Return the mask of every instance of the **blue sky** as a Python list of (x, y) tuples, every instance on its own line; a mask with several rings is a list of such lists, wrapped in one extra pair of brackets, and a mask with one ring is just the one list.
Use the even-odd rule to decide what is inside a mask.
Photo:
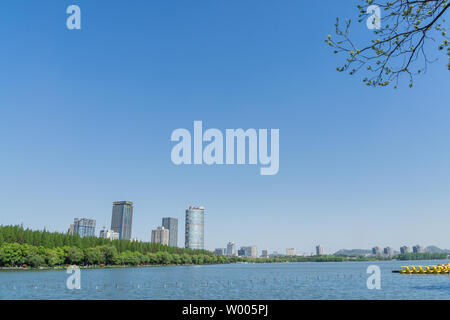
[[(335, 17), (355, 17), (355, 1), (330, 1), (311, 2), (288, 0), (282, 2), (249, 0), (215, 1), (74, 1), (3, 1), (0, 6), (0, 224), (23, 224), (31, 228), (65, 231), (76, 216), (96, 218), (98, 227), (109, 226), (113, 200), (127, 200), (135, 202), (133, 235), (147, 242), (164, 215), (180, 218), (179, 243), (184, 244), (184, 209), (191, 204), (205, 206), (205, 242), (208, 249), (225, 246), (228, 241), (283, 252), (288, 246), (309, 254), (319, 242), (328, 253), (343, 248), (369, 248), (373, 246), (434, 245), (449, 248), (448, 229), (450, 222), (450, 104), (448, 99), (449, 77), (446, 57), (430, 49), (438, 59), (410, 90), (406, 78), (397, 90), (389, 88), (367, 88), (361, 83), (362, 75), (352, 77), (334, 71), (344, 58), (333, 55), (323, 40), (333, 32)], [(194, 120), (202, 120), (205, 128), (280, 128), (280, 170), (276, 176), (261, 176), (257, 166), (176, 166), (170, 161), (171, 133), (176, 128), (192, 129)], [(66, 27), (66, 6), (78, 4), (82, 11), (82, 30), (69, 31)], [(373, 34), (362, 25), (354, 24), (357, 40), (364, 44)]]

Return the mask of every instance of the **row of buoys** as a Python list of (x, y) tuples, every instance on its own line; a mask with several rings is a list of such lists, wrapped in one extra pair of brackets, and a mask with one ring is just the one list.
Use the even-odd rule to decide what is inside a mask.
[(442, 264), (431, 266), (402, 266), (402, 268), (399, 272), (399, 273), (404, 274), (449, 274), (450, 272), (450, 263), (448, 264)]

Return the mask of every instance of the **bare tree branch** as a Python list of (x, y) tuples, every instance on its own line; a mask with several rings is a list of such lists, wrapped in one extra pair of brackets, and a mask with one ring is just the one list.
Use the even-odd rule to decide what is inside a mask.
[[(413, 76), (426, 72), (428, 65), (436, 60), (429, 59), (426, 53), (427, 42), (435, 42), (437, 37), (443, 39), (438, 46), (439, 51), (446, 49), (449, 57), (447, 67), (450, 71), (450, 49), (445, 24), (445, 15), (449, 10), (449, 0), (393, 0), (389, 1), (361, 0), (364, 4), (356, 6), (359, 10), (358, 23), (370, 19), (374, 20), (369, 22), (373, 24), (375, 37), (370, 43), (360, 47), (356, 46), (349, 37), (351, 23), (351, 19), (345, 19), (343, 26), (337, 17), (335, 26), (336, 40), (329, 35), (325, 42), (334, 49), (334, 54), (343, 53), (347, 55), (345, 64), (336, 69), (341, 72), (348, 71), (351, 76), (363, 68), (370, 74), (362, 80), (369, 86), (386, 86), (393, 83), (396, 89), (400, 75), (406, 74), (409, 78), (409, 87), (413, 86)], [(372, 8), (378, 8), (380, 12), (380, 17), (373, 13)], [(381, 24), (380, 28), (376, 30), (377, 23)]]

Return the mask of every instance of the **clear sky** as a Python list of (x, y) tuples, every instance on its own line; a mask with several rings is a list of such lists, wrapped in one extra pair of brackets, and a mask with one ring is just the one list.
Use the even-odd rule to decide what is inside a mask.
[[(82, 1), (70, 0), (14, 1), (0, 2), (0, 224), (23, 224), (27, 227), (65, 232), (75, 217), (90, 217), (97, 220), (97, 233), (103, 225), (110, 226), (112, 201), (126, 200), (135, 202), (133, 236), (149, 242), (152, 229), (161, 224), (161, 217), (170, 216), (179, 218), (179, 245), (184, 246), (184, 210), (191, 204), (205, 206), (205, 244), (207, 248), (225, 247), (227, 242), (284, 252), (289, 246), (310, 254), (319, 243), (330, 253), (342, 248), (369, 248), (373, 246), (432, 245), (450, 249), (450, 106), (448, 95), (450, 84), (446, 56), (429, 47), (438, 59), (410, 90), (406, 78), (396, 90), (389, 88), (367, 88), (361, 82), (362, 74), (353, 77), (334, 71), (344, 58), (333, 54), (323, 40), (334, 31), (335, 16), (352, 17), (356, 16), (355, 1), (266, 1), (254, 0)], [(193, 120), (202, 120), (205, 128), (280, 128), (280, 170), (276, 176), (261, 176), (257, 166), (175, 166), (170, 159), (172, 131), (177, 128), (193, 129)], [(82, 12), (82, 30), (66, 29), (66, 7), (72, 4), (80, 5)], [(365, 44), (373, 36), (364, 24), (353, 26), (359, 41)]]

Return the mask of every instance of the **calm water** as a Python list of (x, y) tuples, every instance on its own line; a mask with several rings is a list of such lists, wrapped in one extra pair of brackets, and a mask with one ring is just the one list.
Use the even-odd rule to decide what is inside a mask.
[[(81, 290), (68, 290), (65, 283), (69, 275), (64, 271), (0, 271), (0, 299), (450, 299), (450, 277), (446, 275), (407, 275), (393, 274), (391, 270), (407, 264), (420, 265), (443, 263), (449, 261), (415, 261), (407, 262), (388, 261), (382, 262), (294, 263), (221, 265), (201, 266), (153, 267), (81, 270)], [(366, 284), (367, 277), (366, 268), (372, 264), (378, 265), (381, 269), (381, 290), (368, 290)]]

